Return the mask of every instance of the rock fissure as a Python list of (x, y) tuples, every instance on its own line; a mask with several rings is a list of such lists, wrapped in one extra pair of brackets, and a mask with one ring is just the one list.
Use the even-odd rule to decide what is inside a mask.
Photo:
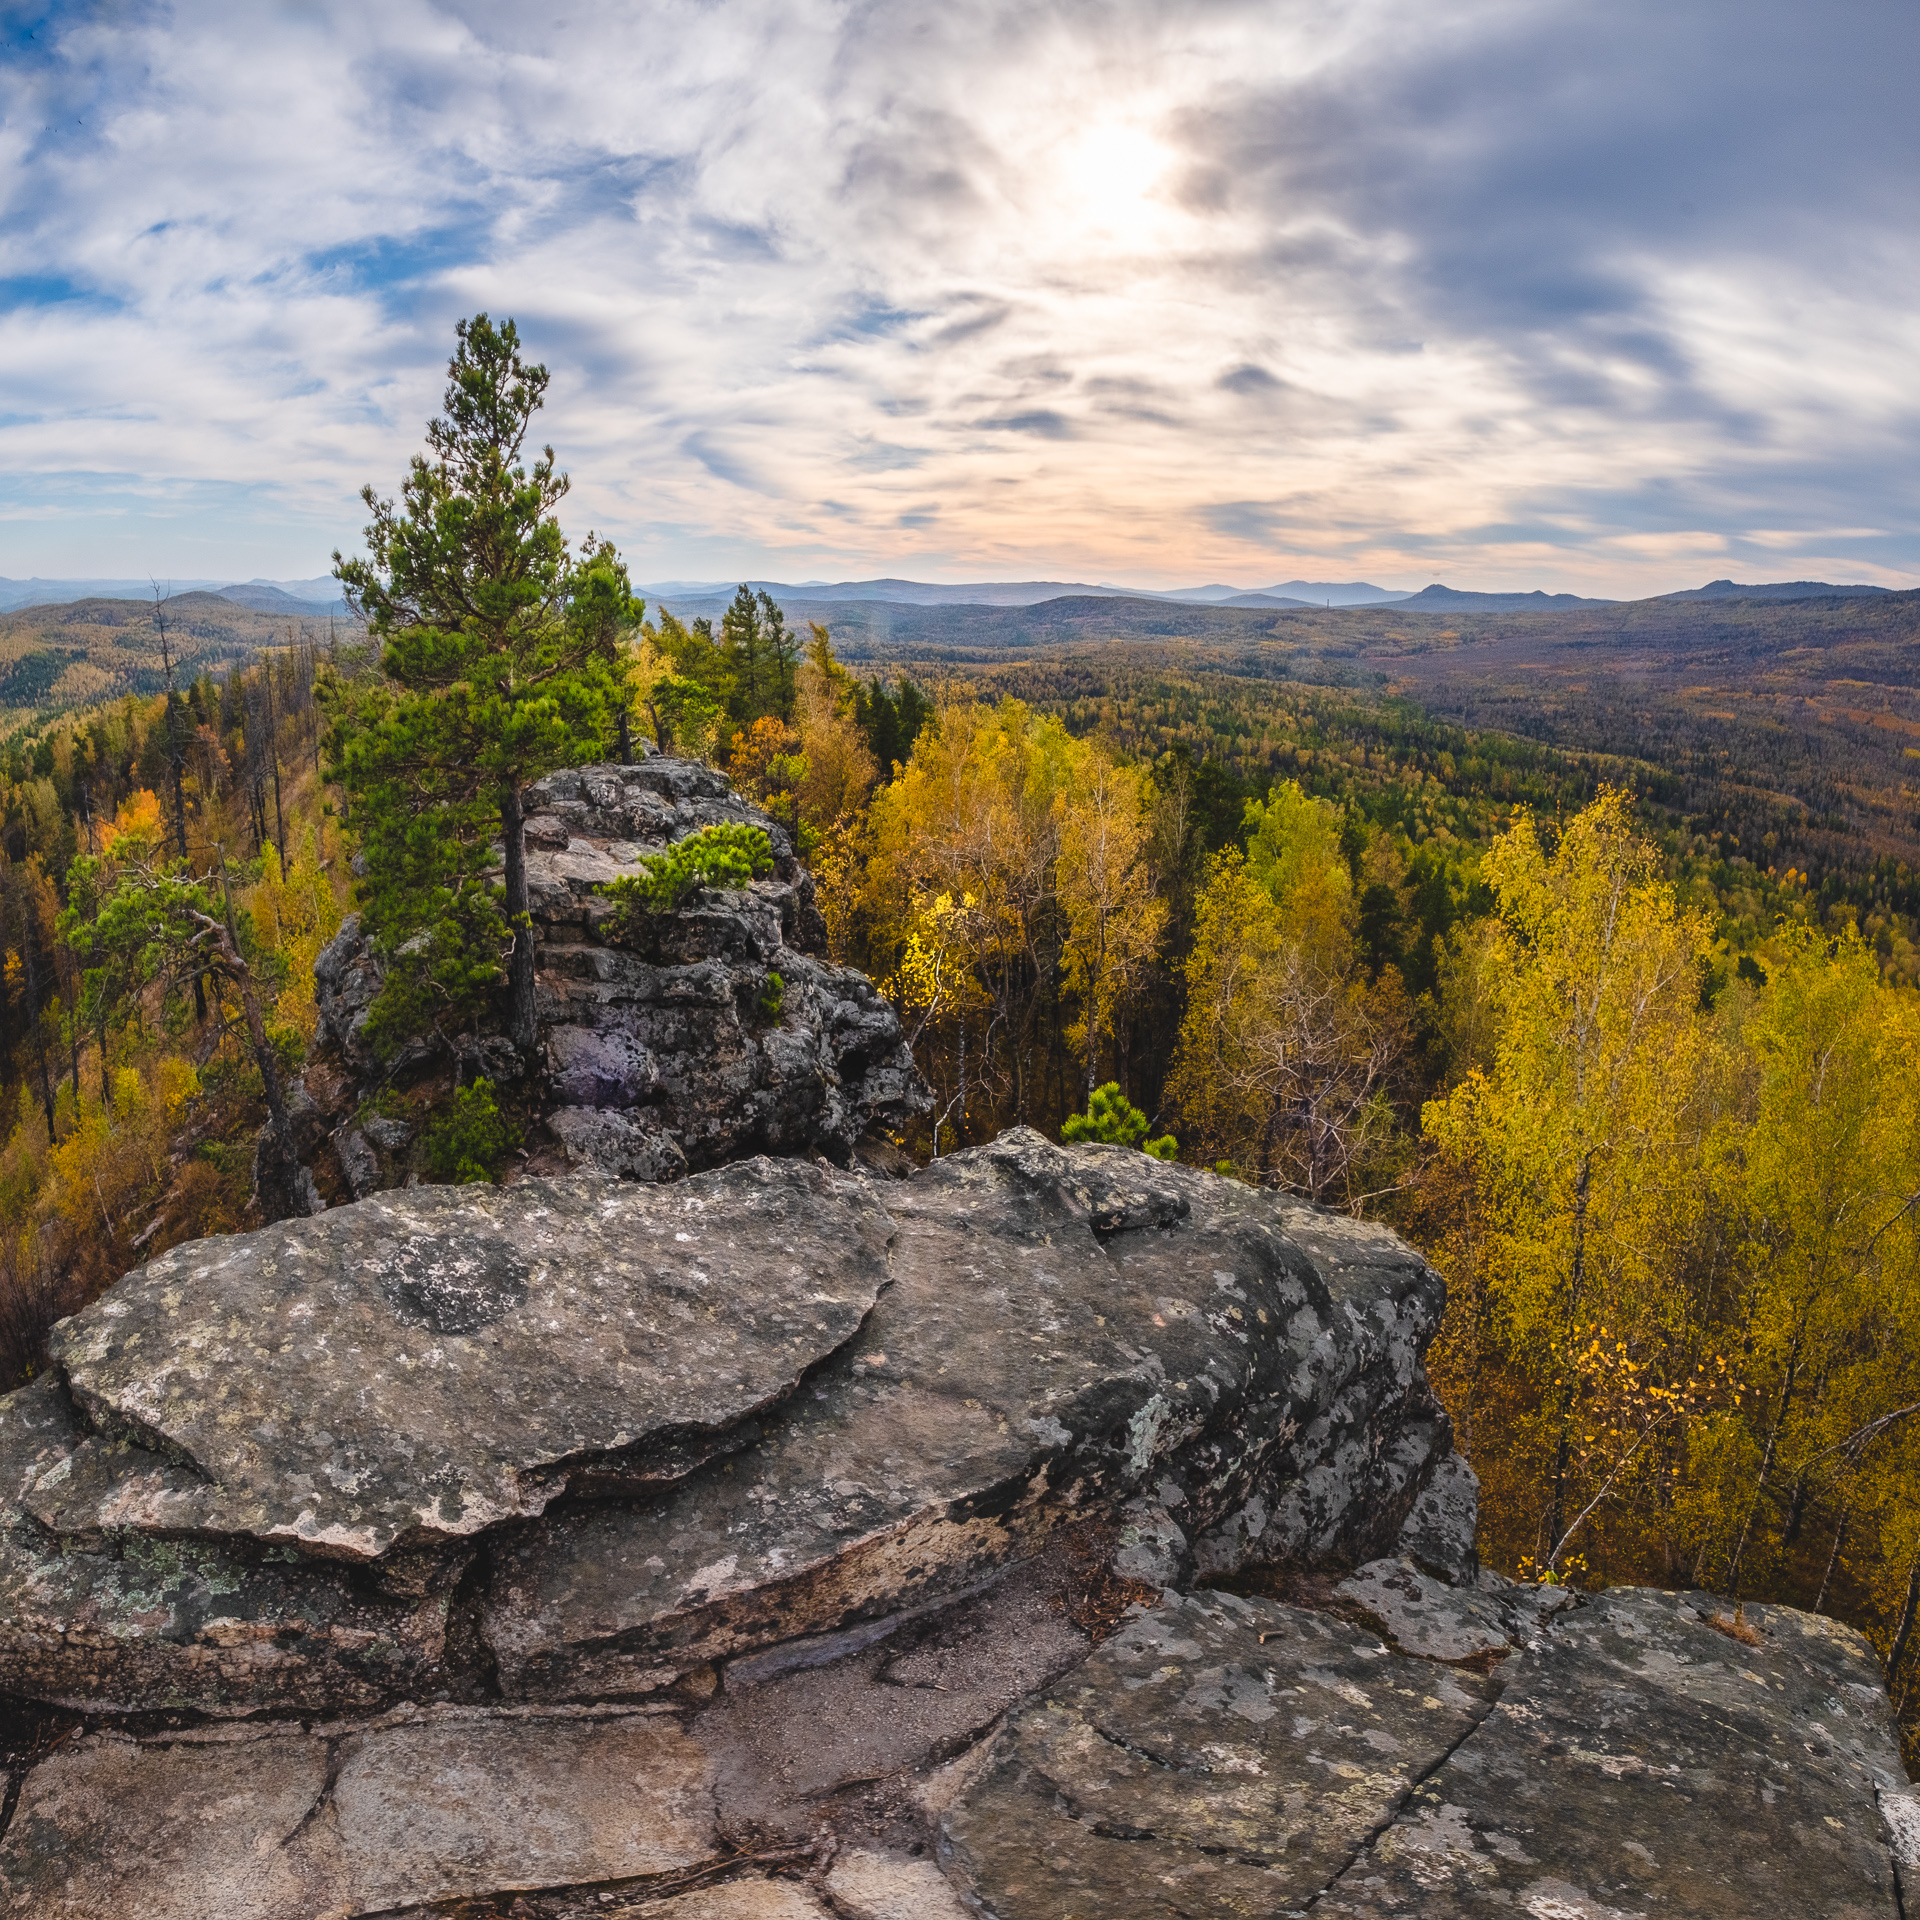
[(353, 1748), (357, 1747), (357, 1737), (349, 1734), (328, 1739), (325, 1744), (325, 1772), (312, 1804), (278, 1844), (282, 1850), (290, 1848), (319, 1820), (325, 1817), (331, 1806), (343, 1766)]
[(1349, 1856), (1321, 1887), (1309, 1894), (1299, 1910), (1303, 1916), (1312, 1914), (1321, 1900), (1358, 1861), (1367, 1855), (1399, 1818), (1420, 1788), (1474, 1738), (1498, 1704), (1499, 1695), (1496, 1677), (1495, 1691), (1482, 1712), (1465, 1727), (1451, 1746), (1435, 1756), (1418, 1776), (1410, 1779), (1405, 1790), (1376, 1824), (1355, 1846)]

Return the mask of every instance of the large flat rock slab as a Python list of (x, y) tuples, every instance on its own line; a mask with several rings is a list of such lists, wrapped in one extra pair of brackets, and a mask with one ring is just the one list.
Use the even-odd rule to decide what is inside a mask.
[(36, 1477), (22, 1502), (50, 1531), (86, 1541), (125, 1532), (251, 1542), (366, 1563), (402, 1547), (443, 1546), (540, 1510), (582, 1473), (606, 1490), (675, 1480), (855, 1334), (886, 1281), (888, 1221), (863, 1184), (802, 1163), (754, 1160), (656, 1190), (589, 1175), (512, 1187), (415, 1188), (241, 1237), (191, 1243), (152, 1263), (54, 1331), (53, 1360), (99, 1433)]
[(1336, 1617), (1217, 1592), (1171, 1597), (1131, 1621), (1076, 1672), (1012, 1716), (987, 1767), (944, 1816), (943, 1864), (980, 1910), (1004, 1920), (1229, 1920), (1294, 1911), (1326, 1885), (1488, 1709), (1488, 1682), (1394, 1654), (1365, 1632)]
[(1354, 1549), (1395, 1530), (1446, 1435), (1426, 1398), (1419, 1358), (1442, 1299), (1438, 1279), (1402, 1242), (1293, 1207), (1285, 1218), (1342, 1251), (1330, 1281), (1267, 1195), (1116, 1147), (1067, 1152), (1019, 1129), (990, 1146), (948, 1158), (887, 1190), (893, 1283), (857, 1336), (797, 1394), (762, 1439), (645, 1505), (557, 1513), (495, 1551), (483, 1627), (509, 1698), (592, 1698), (643, 1694), (695, 1666), (955, 1589), (1029, 1550), (1066, 1522), (1131, 1502), (1129, 1525), (1165, 1543), (1163, 1580), (1177, 1576), (1189, 1537), (1232, 1514), (1239, 1551), (1285, 1539), (1314, 1551)]
[(400, 1697), (424, 1698), (461, 1684), (448, 1669), (448, 1588), (399, 1599), (365, 1589), (343, 1567), (239, 1553), (219, 1543), (157, 1539), (131, 1532), (88, 1551), (61, 1540), (19, 1505), (24, 1489), (72, 1457), (87, 1439), (58, 1380), (49, 1377), (0, 1399), (0, 1689), (72, 1707), (122, 1713), (172, 1709), (221, 1715), (269, 1710), (373, 1711)]
[(341, 1920), (449, 1899), (571, 1884), (639, 1881), (697, 1866), (719, 1854), (706, 1755), (671, 1718), (639, 1716), (541, 1720), (463, 1713), (331, 1734), (324, 1730), (146, 1744), (114, 1736), (90, 1738), (44, 1761), (30, 1773), (0, 1852), (0, 1913), (35, 1920)]
[(1499, 1705), (1315, 1906), (1315, 1914), (1399, 1920), (1507, 1920), (1517, 1912), (1573, 1920), (1755, 1920), (1755, 1916), (1821, 1915), (1822, 1920), (1895, 1920), (1900, 1910), (1877, 1794), (1905, 1789), (1893, 1724), (1872, 1652), (1856, 1633), (1820, 1616), (1750, 1604), (1744, 1614), (1758, 1641), (1749, 1646), (1708, 1624), (1728, 1611), (1706, 1596), (1619, 1589), (1558, 1618), (1536, 1647), (1505, 1664)]

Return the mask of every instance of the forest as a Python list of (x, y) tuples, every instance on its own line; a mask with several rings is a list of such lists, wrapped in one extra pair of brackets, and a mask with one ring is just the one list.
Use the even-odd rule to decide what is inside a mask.
[[(1763, 766), (1642, 759), (1630, 730), (1490, 724), (1401, 687), (1280, 676), (1201, 648), (1073, 640), (965, 662), (845, 660), (831, 631), (747, 590), (699, 619), (641, 604), (612, 545), (560, 535), (565, 475), (521, 446), (546, 378), (484, 316), (462, 327), (444, 416), (393, 502), (369, 490), (368, 555), (338, 563), (368, 631), (316, 636), (24, 726), (0, 750), (0, 1044), (9, 1065), (0, 1179), (0, 1365), (29, 1377), (49, 1323), (167, 1245), (251, 1225), (314, 1023), (313, 956), (355, 907), (389, 963), (379, 1042), (450, 1041), (485, 1016), (531, 1047), (533, 955), (516, 861), (517, 794), (548, 768), (658, 747), (712, 762), (786, 827), (812, 873), (834, 957), (866, 969), (894, 1002), (936, 1103), (906, 1149), (926, 1160), (1025, 1121), (1055, 1136), (1113, 1138), (1399, 1227), (1446, 1273), (1451, 1297), (1432, 1372), (1483, 1484), (1482, 1553), (1508, 1573), (1588, 1585), (1642, 1580), (1827, 1610), (1871, 1634), (1910, 1733), (1920, 1721), (1920, 980), (1913, 870), (1860, 809), (1835, 808), (1819, 845), (1774, 826)], [(505, 1156), (449, 1159), (464, 1178), (506, 1175)]]

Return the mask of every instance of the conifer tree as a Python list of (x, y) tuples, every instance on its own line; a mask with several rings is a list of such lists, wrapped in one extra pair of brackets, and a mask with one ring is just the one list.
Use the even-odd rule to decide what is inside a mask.
[(731, 717), (745, 727), (767, 710), (768, 668), (760, 605), (752, 589), (742, 583), (721, 619), (721, 644), (733, 681)]
[[(619, 685), (598, 621), (571, 618), (573, 599), (605, 557), (593, 548), (584, 567), (573, 561), (553, 510), (569, 486), (548, 446), (528, 468), (522, 449), (549, 380), (546, 367), (523, 362), (515, 326), (480, 315), (459, 324), (442, 417), (429, 424), (427, 453), (415, 456), (397, 506), (368, 487), (367, 559), (335, 558), (335, 573), (383, 646), (382, 679), (341, 713), (334, 732), (336, 770), (353, 802), (365, 860), (362, 900), (367, 926), (391, 969), (373, 1029), (389, 1039), (472, 1016), (504, 974), (510, 985), (510, 1035), (524, 1054), (535, 1045), (533, 954), (525, 854), (523, 796), (528, 783), (565, 764), (598, 758)], [(504, 851), (498, 891), (490, 843), (497, 834)]]

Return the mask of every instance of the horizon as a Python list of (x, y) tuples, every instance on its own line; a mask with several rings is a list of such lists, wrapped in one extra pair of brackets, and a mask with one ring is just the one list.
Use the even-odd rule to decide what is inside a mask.
[(1904, 202), (1920, 143), (1899, 91), (1920, 50), (1920, 21), (1880, 6), (1627, 8), (1597, 20), (1564, 0), (1478, 1), (1440, 18), (1400, 0), (1334, 13), (1225, 0), (1199, 14), (1152, 0), (1085, 18), (978, 1), (935, 18), (898, 4), (800, 17), (741, 1), (634, 22), (598, 0), (549, 22), (430, 0), (385, 9), (136, 5), (110, 13), (63, 3), (10, 19), (0, 101), (15, 145), (0, 310), (0, 574), (15, 578), (313, 579), (360, 544), (362, 483), (394, 492), (438, 400), (457, 317), (510, 315), (553, 378), (540, 428), (575, 481), (566, 525), (614, 537), (637, 578), (1089, 583), (1168, 593), (1195, 582), (1318, 580), (1636, 599), (1719, 578), (1920, 586), (1919, 403), (1905, 377), (1920, 255)]
[[(1351, 604), (1362, 607), (1395, 604), (1436, 588), (1457, 593), (1513, 595), (1536, 592), (1559, 593), (1561, 589), (1525, 587), (1462, 587), (1451, 581), (1430, 581), (1417, 588), (1397, 588), (1377, 582), (1286, 582), (1247, 586), (1218, 581), (1179, 585), (1126, 586), (1112, 581), (943, 579), (878, 573), (859, 579), (786, 581), (763, 575), (695, 580), (634, 581), (635, 592), (653, 596), (711, 597), (728, 593), (743, 585), (777, 588), (794, 595), (885, 584), (951, 590), (972, 586), (994, 591), (1019, 586), (1055, 586), (1069, 596), (1075, 588), (1161, 599), (1208, 594), (1254, 595), (1279, 592), (1285, 587), (1375, 590), (1380, 598)], [(163, 600), (194, 592), (221, 593), (231, 588), (260, 587), (276, 589), (311, 605), (322, 604), (295, 591), (332, 583), (332, 575), (233, 576), (217, 574), (165, 577), (147, 584), (161, 588)], [(0, 575), (0, 592), (22, 586), (132, 588), (139, 582), (116, 575)], [(1701, 587), (1721, 584), (1731, 577), (1719, 576), (1714, 581), (1621, 594), (1591, 593), (1575, 597), (1618, 603), (1696, 593)], [(1755, 580), (1732, 582), (1736, 589), (1774, 590), (1784, 585), (1854, 589), (1879, 585), (1871, 582)], [(63, 595), (44, 603), (25, 600), (0, 605), (0, 616), (87, 597), (145, 599), (144, 593)], [(1343, 610), (1340, 603), (1328, 602), (1333, 610)]]

